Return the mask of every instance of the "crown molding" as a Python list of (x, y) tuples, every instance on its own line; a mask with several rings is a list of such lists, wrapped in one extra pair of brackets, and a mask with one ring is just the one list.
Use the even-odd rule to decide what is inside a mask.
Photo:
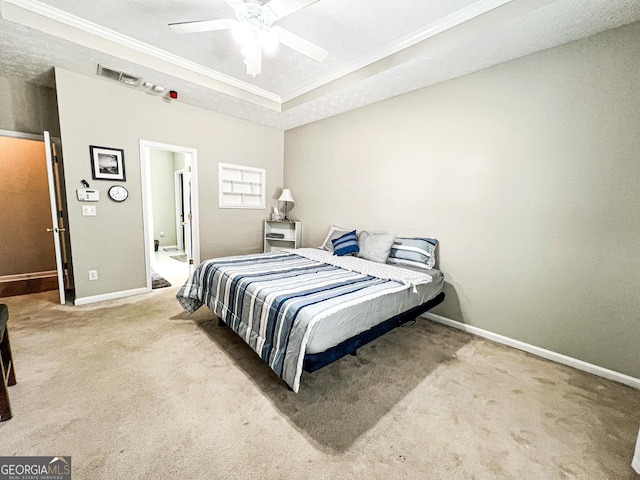
[[(211, 69), (158, 48), (35, 0), (0, 0), (0, 5), (11, 5), (25, 10), (40, 17), (51, 20), (58, 26), (63, 25), (74, 28), (90, 35), (143, 54), (256, 96), (274, 103), (266, 106), (259, 101), (253, 102), (281, 112), (284, 104), (388, 57), (392, 56), (414, 45), (448, 30), (506, 4), (513, 0), (479, 0), (387, 45), (334, 72), (303, 87), (285, 94), (281, 96)], [(49, 33), (35, 22), (26, 22), (15, 16), (2, 14), (7, 19)], [(240, 95), (217, 88), (218, 91), (240, 98)], [(125, 60), (137, 62), (122, 55), (113, 54)], [(150, 67), (169, 74), (176, 74), (156, 67)]]
[[(266, 90), (259, 88), (193, 62), (150, 45), (58, 9), (34, 0), (1, 0), (1, 4), (12, 5), (60, 24), (68, 26), (116, 44), (125, 47), (198, 74), (244, 91), (278, 104), (282, 103), (281, 97)], [(19, 19), (3, 14), (5, 19), (21, 23)], [(37, 25), (23, 23), (28, 27), (39, 29)]]
[(281, 102), (285, 103), (372, 64), (384, 58), (399, 52), (418, 43), (470, 20), (499, 7), (511, 2), (513, 0), (479, 0), (474, 3), (437, 20), (415, 32), (407, 35), (370, 54), (331, 74), (292, 92), (282, 95)]

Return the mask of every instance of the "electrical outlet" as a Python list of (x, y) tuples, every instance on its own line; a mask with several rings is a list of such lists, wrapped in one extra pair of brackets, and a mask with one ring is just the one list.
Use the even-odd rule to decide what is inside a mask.
[(92, 270), (88, 271), (89, 280), (91, 281), (99, 279), (98, 278), (98, 274), (97, 270)]

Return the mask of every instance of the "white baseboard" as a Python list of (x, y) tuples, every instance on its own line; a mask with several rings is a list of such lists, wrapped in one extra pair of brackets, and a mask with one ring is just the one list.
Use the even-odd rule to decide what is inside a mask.
[(435, 314), (426, 312), (422, 316), (430, 320), (500, 343), (532, 354), (562, 364), (611, 380), (621, 383), (640, 390), (640, 379), (633, 377), (589, 363), (555, 352), (548, 350), (498, 334), (469, 325)]
[(51, 271), (47, 271), (18, 274), (0, 276), (0, 283), (26, 280), (33, 279), (53, 277), (57, 276), (57, 270), (53, 270)]
[(151, 291), (151, 289), (145, 287), (141, 288), (98, 295), (88, 297), (76, 298), (74, 301), (74, 305), (83, 305), (115, 299), (136, 295), (146, 293)]

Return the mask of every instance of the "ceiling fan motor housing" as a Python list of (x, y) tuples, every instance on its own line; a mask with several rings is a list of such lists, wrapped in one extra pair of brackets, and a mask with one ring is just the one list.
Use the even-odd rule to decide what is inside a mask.
[(250, 1), (243, 4), (238, 8), (236, 10), (236, 16), (239, 21), (248, 23), (253, 28), (257, 30), (270, 27), (277, 18), (273, 11), (268, 7), (264, 7), (259, 3)]

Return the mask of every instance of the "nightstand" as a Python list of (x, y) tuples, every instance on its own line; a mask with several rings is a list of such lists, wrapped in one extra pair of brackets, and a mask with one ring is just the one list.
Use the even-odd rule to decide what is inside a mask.
[(285, 248), (289, 248), (293, 249), (301, 247), (302, 239), (302, 225), (300, 221), (274, 221), (266, 220), (264, 227), (264, 252), (274, 252)]

